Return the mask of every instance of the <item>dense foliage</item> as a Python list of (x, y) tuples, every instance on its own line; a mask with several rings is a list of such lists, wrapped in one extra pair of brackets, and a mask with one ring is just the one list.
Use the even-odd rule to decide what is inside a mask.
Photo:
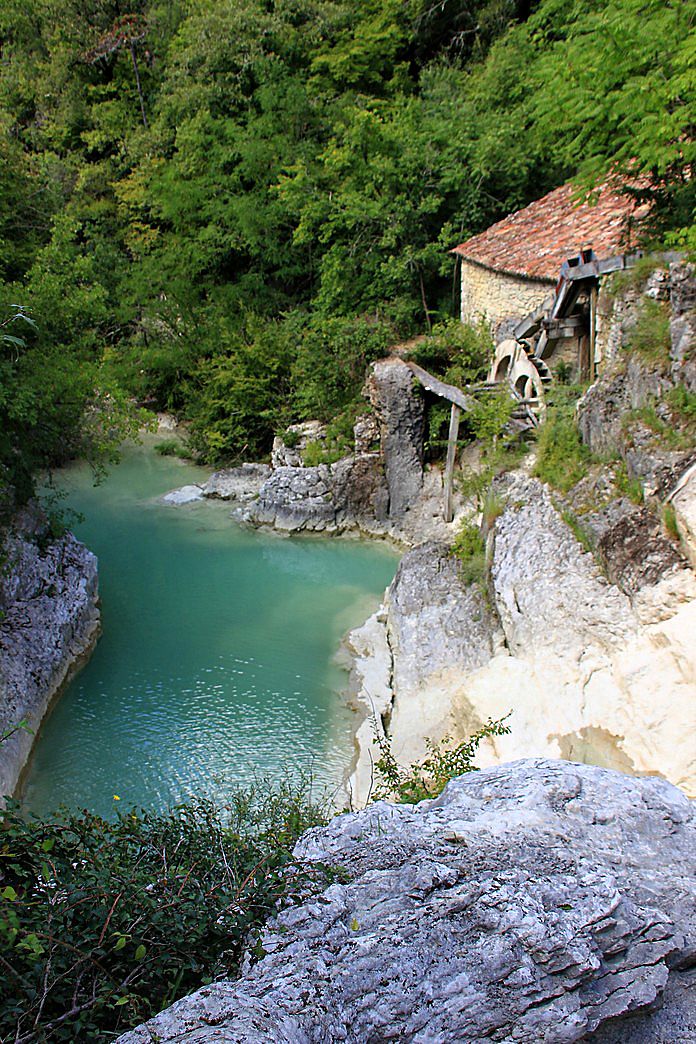
[(315, 878), (325, 883), (322, 868), (302, 869), (292, 860), (292, 846), (301, 832), (323, 820), (324, 808), (312, 801), (308, 788), (288, 784), (274, 790), (262, 784), (240, 794), (223, 810), (201, 800), (164, 814), (133, 810), (108, 821), (89, 813), (60, 813), (50, 818), (29, 817), (12, 805), (1, 814), (0, 834), (0, 1039), (22, 1044), (45, 1041), (106, 1040), (156, 1013), (176, 998), (208, 982), (236, 974), (243, 946), (254, 943), (254, 932), (280, 904), (308, 890)]
[(693, 221), (693, 2), (676, 0), (374, 0), (6, 0), (0, 12), (0, 321), (19, 303), (29, 310), (38, 328), (26, 331), (26, 349), (3, 349), (0, 463), (15, 477), (85, 447), (79, 419), (87, 413), (99, 431), (86, 447), (98, 453), (125, 396), (185, 413), (193, 420), (193, 446), (212, 459), (265, 452), (274, 431), (308, 415), (333, 416), (356, 398), (365, 362), (390, 339), (424, 329), (453, 310), (452, 262), (445, 251), (458, 241), (573, 175), (588, 185), (612, 168), (649, 176), (660, 233), (684, 239)]

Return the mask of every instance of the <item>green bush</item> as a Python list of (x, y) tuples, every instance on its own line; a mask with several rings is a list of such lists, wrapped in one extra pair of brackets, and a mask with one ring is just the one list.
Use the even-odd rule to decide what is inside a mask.
[(316, 315), (309, 319), (298, 334), (291, 376), (293, 412), (299, 420), (312, 419), (330, 421), (359, 399), (368, 365), (386, 353), (396, 336), (393, 326), (387, 322), (365, 318), (324, 317)]
[(675, 507), (670, 503), (665, 503), (662, 509), (662, 519), (666, 532), (672, 540), (680, 541), (680, 533), (677, 523)]
[(644, 500), (644, 493), (642, 484), (640, 480), (629, 476), (625, 462), (622, 460), (617, 465), (614, 472), (614, 483), (618, 492), (625, 496), (635, 504), (641, 504)]
[(323, 440), (311, 440), (305, 446), (301, 454), (303, 463), (307, 467), (314, 467), (328, 462), (327, 458), (328, 454)]
[(291, 429), (288, 429), (281, 433), (281, 437), (284, 444), (289, 450), (297, 447), (301, 439), (301, 436), (299, 432)]
[(87, 812), (62, 812), (50, 817), (29, 816), (11, 801), (0, 819), (0, 963), (2, 967), (0, 1039), (26, 1042), (107, 1040), (146, 1019), (177, 998), (216, 978), (234, 976), (249, 936), (278, 906), (312, 883), (308, 872), (293, 861), (291, 848), (302, 831), (324, 820), (325, 808), (312, 800), (308, 786), (287, 783), (276, 789), (265, 783), (238, 793), (223, 810), (200, 799), (162, 814), (134, 810), (109, 821)]
[(460, 574), (464, 584), (483, 583), (486, 575), (485, 543), (478, 527), (464, 518), (460, 526), (452, 546), (451, 553), (457, 558), (460, 568)]
[(157, 443), (154, 448), (156, 453), (162, 456), (171, 456), (187, 460), (190, 456), (184, 444), (178, 439), (166, 439)]
[(374, 799), (386, 798), (406, 803), (414, 803), (436, 797), (442, 792), (449, 781), (461, 775), (477, 770), (474, 760), (481, 742), (486, 738), (509, 734), (512, 730), (506, 723), (509, 714), (498, 720), (490, 719), (466, 741), (453, 746), (451, 737), (447, 734), (439, 743), (426, 739), (427, 755), (423, 760), (406, 768), (399, 766), (394, 757), (389, 737), (376, 730), (378, 744), (380, 749), (380, 757), (375, 764), (378, 776)]
[(472, 409), (466, 412), (464, 416), (465, 422), (473, 437), (488, 445), (492, 445), (502, 434), (510, 419), (515, 404), (504, 386), (500, 391), (488, 394), (484, 397), (475, 400)]
[(665, 399), (675, 417), (676, 421), (690, 433), (696, 433), (696, 394), (690, 391), (683, 385), (678, 385), (666, 393)]
[(483, 322), (476, 326), (465, 325), (457, 319), (449, 319), (433, 327), (432, 334), (424, 338), (417, 346), (411, 357), (418, 365), (448, 382), (460, 387), (485, 379), (493, 352), (493, 345), (489, 330)]
[(587, 472), (591, 457), (590, 452), (581, 440), (574, 420), (572, 405), (566, 402), (560, 402), (556, 405), (550, 404), (547, 409), (546, 419), (540, 430), (538, 438), (538, 451), (534, 474), (544, 482), (563, 492), (568, 492)]
[(643, 298), (635, 327), (631, 333), (629, 347), (636, 352), (649, 363), (665, 368), (669, 363), (671, 342), (670, 337), (670, 310), (667, 302), (653, 300), (649, 298)]

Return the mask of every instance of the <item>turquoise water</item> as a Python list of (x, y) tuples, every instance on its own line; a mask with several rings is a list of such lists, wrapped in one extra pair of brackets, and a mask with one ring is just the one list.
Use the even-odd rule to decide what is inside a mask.
[(355, 541), (316, 538), (292, 539), (242, 530), (229, 520), (229, 506), (211, 501), (175, 507), (157, 501), (166, 490), (205, 478), (206, 471), (155, 454), (150, 447), (133, 447), (101, 486), (95, 488), (86, 469), (69, 469), (60, 481), (69, 492), (68, 503), (86, 517), (74, 530), (99, 557), (103, 634), (89, 663), (63, 694), (41, 730), (23, 794), (30, 808), (47, 812), (61, 803), (108, 814), (118, 794), (121, 808), (135, 804), (163, 808), (197, 792), (223, 798), (225, 790), (260, 773), (278, 777), (287, 770), (310, 769), (318, 780), (335, 785), (341, 778), (352, 754), (351, 717), (339, 694), (346, 676), (332, 661), (344, 631), (362, 621), (376, 607), (396, 568), (396, 555), (384, 546)]

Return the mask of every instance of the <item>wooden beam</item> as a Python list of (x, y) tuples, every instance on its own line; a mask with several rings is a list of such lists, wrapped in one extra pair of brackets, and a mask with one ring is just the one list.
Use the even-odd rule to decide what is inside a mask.
[(447, 384), (430, 374), (413, 362), (407, 362), (406, 364), (424, 388), (428, 391), (457, 405), (461, 409), (468, 411), (475, 405), (475, 400), (454, 386)]
[(591, 290), (590, 297), (590, 376), (593, 381), (595, 378), (597, 369), (596, 348), (596, 335), (598, 290), (595, 285)]
[(453, 517), (452, 496), (453, 476), (461, 409), (457, 404), (453, 402), (451, 408), (444, 486), (444, 522), (451, 522)]

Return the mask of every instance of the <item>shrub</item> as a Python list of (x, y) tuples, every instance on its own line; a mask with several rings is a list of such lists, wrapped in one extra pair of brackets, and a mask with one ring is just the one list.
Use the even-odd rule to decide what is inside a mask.
[(478, 527), (466, 519), (461, 524), (452, 546), (451, 553), (458, 559), (460, 567), (460, 574), (464, 583), (484, 583), (486, 572), (485, 543)]
[(171, 456), (183, 459), (188, 459), (189, 455), (183, 443), (177, 439), (166, 439), (157, 443), (154, 448), (156, 453), (162, 456)]
[(328, 453), (325, 444), (323, 440), (311, 440), (305, 446), (301, 454), (304, 465), (308, 467), (314, 467), (327, 462)]
[(640, 354), (647, 362), (663, 367), (669, 364), (671, 343), (670, 336), (670, 312), (668, 302), (656, 301), (650, 298), (644, 298), (641, 302), (640, 309), (635, 327), (630, 335), (630, 348)]
[(564, 401), (556, 405), (549, 405), (545, 422), (540, 430), (538, 440), (538, 453), (534, 473), (539, 478), (562, 492), (568, 492), (586, 473), (592, 456), (581, 440), (575, 424), (571, 406)]
[(676, 511), (672, 503), (667, 503), (663, 505), (662, 514), (662, 518), (665, 529), (670, 538), (676, 541), (680, 541), (680, 534), (676, 518)]
[(665, 398), (676, 419), (688, 432), (692, 433), (696, 432), (696, 394), (688, 390), (685, 386), (680, 384), (666, 393)]
[(464, 742), (453, 746), (451, 737), (447, 735), (438, 743), (426, 739), (427, 755), (423, 760), (406, 768), (400, 767), (394, 757), (389, 738), (377, 731), (377, 739), (381, 755), (375, 765), (378, 775), (378, 782), (375, 792), (375, 799), (385, 798), (407, 803), (415, 803), (422, 800), (435, 798), (442, 792), (449, 781), (461, 775), (477, 770), (474, 760), (481, 742), (488, 737), (510, 734), (511, 729), (506, 723), (509, 714), (498, 720), (491, 719)]
[(278, 788), (263, 783), (237, 794), (224, 810), (200, 799), (162, 814), (134, 810), (109, 821), (87, 812), (62, 812), (50, 817), (27, 816), (12, 801), (2, 815), (0, 837), (0, 955), (3, 1001), (0, 1007), (0, 1039), (27, 1042), (105, 1040), (148, 1018), (175, 999), (211, 980), (236, 974), (242, 949), (255, 929), (283, 902), (311, 884), (311, 878), (291, 859), (294, 842), (305, 829), (324, 820), (324, 807), (312, 801), (307, 786), (285, 783)]
[(301, 436), (299, 432), (291, 429), (288, 429), (281, 434), (284, 445), (289, 449), (292, 449), (297, 447), (301, 439)]
[(486, 531), (490, 530), (498, 517), (502, 515), (506, 506), (506, 500), (489, 487), (484, 496), (482, 506), (483, 526)]
[(644, 502), (644, 493), (642, 484), (639, 479), (629, 477), (625, 461), (620, 461), (615, 468), (614, 477), (614, 483), (618, 492), (625, 496), (634, 503), (638, 505)]
[(485, 379), (493, 352), (493, 343), (487, 327), (482, 321), (477, 327), (464, 325), (457, 319), (450, 319), (433, 327), (432, 334), (421, 341), (412, 356), (414, 362), (430, 372), (459, 387)]
[(389, 323), (362, 318), (322, 317), (317, 315), (312, 317), (298, 333), (291, 375), (291, 394), (294, 415), (301, 419), (330, 420), (359, 398), (369, 364), (386, 353), (395, 336), (394, 328)]
[(487, 394), (484, 398), (479, 399), (474, 402), (473, 408), (464, 415), (466, 424), (474, 438), (491, 445), (501, 436), (510, 419), (515, 404), (505, 388), (499, 392)]

